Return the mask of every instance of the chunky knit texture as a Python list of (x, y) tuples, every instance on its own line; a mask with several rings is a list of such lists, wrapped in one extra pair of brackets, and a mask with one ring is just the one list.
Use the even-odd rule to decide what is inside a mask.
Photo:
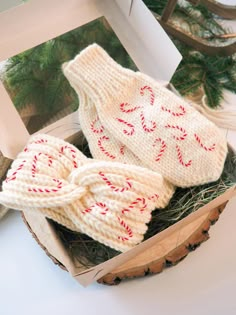
[[(84, 50), (64, 67), (64, 73), (79, 95), (84, 92), (91, 101), (83, 103), (80, 110), (80, 119), (83, 131), (87, 134), (92, 152), (100, 152), (107, 158), (114, 159), (112, 145), (117, 146), (117, 153), (120, 144), (132, 152), (143, 164), (151, 169), (160, 173), (169, 181), (176, 186), (185, 187), (202, 184), (217, 180), (221, 175), (227, 153), (227, 143), (225, 138), (217, 127), (193, 108), (186, 102), (146, 75), (126, 69), (117, 64), (99, 45), (93, 44)], [(101, 137), (91, 137), (91, 132), (96, 133), (92, 128), (96, 123), (109, 133), (109, 137), (101, 132)], [(112, 139), (116, 139), (115, 143)]]
[(166, 206), (173, 193), (161, 175), (148, 169), (137, 166), (113, 162), (95, 160), (86, 158), (79, 150), (72, 145), (62, 140), (46, 135), (37, 135), (30, 138), (28, 144), (13, 163), (2, 186), (2, 191), (0, 195), (0, 203), (8, 207), (26, 211), (37, 211), (72, 230), (84, 233), (96, 240), (120, 251), (126, 251), (142, 241), (143, 236), (147, 229), (147, 224), (151, 218), (151, 213), (156, 207), (161, 208)]
[[(79, 86), (77, 81), (71, 81), (70, 83), (78, 94), (80, 103), (79, 110), (79, 115), (81, 128), (88, 142), (91, 154), (96, 159), (119, 162), (137, 165), (146, 167), (145, 164), (139, 159), (121, 142), (114, 137), (101, 123), (99, 119), (97, 111), (95, 105), (88, 96), (88, 95), (81, 90)], [(66, 74), (67, 70), (67, 62), (63, 66), (63, 70)]]

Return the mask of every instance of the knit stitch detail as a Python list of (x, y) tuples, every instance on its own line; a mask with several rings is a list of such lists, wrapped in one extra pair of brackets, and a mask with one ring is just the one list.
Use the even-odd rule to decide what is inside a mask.
[(119, 251), (126, 251), (142, 241), (147, 228), (147, 224), (150, 220), (152, 209), (165, 207), (173, 194), (173, 190), (166, 182), (161, 175), (148, 169), (142, 167), (113, 162), (95, 160), (86, 158), (78, 149), (62, 140), (46, 135), (36, 135), (31, 137), (25, 149), (21, 152), (13, 163), (2, 186), (2, 192), (0, 192), (0, 203), (10, 208), (26, 211), (34, 211), (39, 212), (72, 230), (84, 233), (96, 240)]
[[(98, 45), (92, 45), (88, 47), (65, 67), (64, 72), (72, 86), (76, 84), (77, 90), (83, 91), (89, 98), (96, 114), (105, 130), (136, 157), (147, 167), (162, 174), (164, 178), (174, 185), (182, 187), (186, 187), (203, 184), (217, 180), (221, 175), (227, 153), (227, 142), (225, 137), (217, 127), (198, 112), (183, 99), (177, 96), (154, 80), (146, 75), (141, 73), (122, 68)], [(84, 117), (83, 113), (85, 106), (79, 111), (83, 132), (91, 121), (89, 117), (86, 124), (82, 122)], [(96, 145), (92, 138), (88, 138), (91, 149)], [(117, 150), (121, 149), (119, 144)]]

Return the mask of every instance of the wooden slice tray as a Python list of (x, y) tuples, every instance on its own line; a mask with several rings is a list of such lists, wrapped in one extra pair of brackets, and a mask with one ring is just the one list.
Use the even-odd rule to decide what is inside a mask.
[[(98, 280), (99, 283), (112, 285), (120, 283), (123, 279), (138, 277), (162, 272), (166, 268), (175, 265), (186, 257), (190, 252), (194, 250), (203, 242), (209, 238), (209, 234), (208, 232), (212, 224), (216, 222), (228, 202), (226, 202), (218, 207), (211, 210), (210, 211), (189, 224), (182, 227), (182, 228), (160, 242), (149, 248), (124, 264), (115, 269)], [(36, 235), (27, 222), (24, 214), (22, 214), (24, 221), (28, 227), (33, 236), (46, 253), (53, 261), (55, 264), (59, 265), (62, 269), (66, 269), (57, 259), (50, 254), (47, 250), (39, 241)]]

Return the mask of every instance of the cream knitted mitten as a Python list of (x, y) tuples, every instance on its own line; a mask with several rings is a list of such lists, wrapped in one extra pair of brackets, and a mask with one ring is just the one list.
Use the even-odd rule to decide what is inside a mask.
[(142, 166), (146, 165), (139, 159), (121, 142), (114, 137), (101, 123), (99, 119), (97, 111), (95, 105), (85, 92), (83, 92), (78, 85), (77, 80), (73, 81), (73, 75), (70, 81), (70, 75), (68, 63), (64, 63), (63, 66), (63, 71), (65, 75), (70, 82), (71, 85), (78, 94), (80, 103), (79, 108), (79, 119), (82, 130), (88, 142), (89, 147), (92, 155), (95, 159), (98, 159), (110, 161), (114, 161), (131, 164)]
[[(222, 172), (227, 152), (227, 143), (225, 138), (217, 127), (194, 109), (188, 103), (171, 92), (146, 75), (126, 69), (117, 64), (102, 48), (94, 44), (88, 47), (65, 66), (64, 72), (71, 82), (76, 82), (77, 88), (86, 93), (96, 107), (99, 119), (103, 127), (126, 147), (146, 165), (152, 170), (160, 172), (165, 178), (176, 186), (185, 187), (202, 184), (217, 180)], [(94, 146), (99, 146), (99, 143), (94, 143)]]
[(13, 163), (2, 186), (2, 192), (0, 192), (0, 203), (8, 207), (25, 211), (37, 211), (72, 230), (84, 233), (96, 240), (120, 251), (126, 251), (142, 241), (143, 236), (147, 229), (147, 224), (151, 218), (151, 213), (156, 207), (163, 208), (168, 204), (173, 192), (161, 175), (148, 169), (137, 166), (113, 162), (95, 160), (86, 158), (79, 150), (72, 145), (62, 140), (46, 135), (37, 135), (30, 138), (26, 148), (21, 152)]

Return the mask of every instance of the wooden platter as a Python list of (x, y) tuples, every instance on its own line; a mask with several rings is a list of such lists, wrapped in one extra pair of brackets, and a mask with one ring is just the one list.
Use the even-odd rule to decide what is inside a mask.
[[(209, 238), (209, 234), (208, 232), (211, 226), (215, 223), (226, 206), (227, 202), (216, 208), (210, 210), (210, 211), (189, 224), (184, 226), (160, 242), (149, 248), (124, 264), (115, 269), (98, 280), (99, 283), (113, 285), (118, 284), (125, 279), (146, 276), (150, 274), (156, 274), (162, 272), (164, 269), (175, 265), (188, 255), (192, 251)], [(65, 266), (60, 263), (56, 258), (52, 256), (40, 242), (37, 236), (26, 221), (23, 212), (22, 216), (32, 235), (50, 258), (52, 259), (55, 264), (59, 265), (62, 269), (66, 270)]]

